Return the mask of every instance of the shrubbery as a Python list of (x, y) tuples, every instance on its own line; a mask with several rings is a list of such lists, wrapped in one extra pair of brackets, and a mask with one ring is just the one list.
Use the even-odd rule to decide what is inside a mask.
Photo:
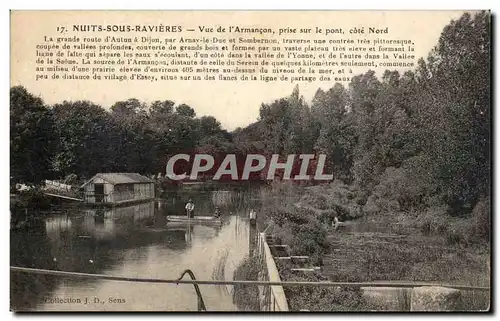
[(271, 218), (279, 228), (275, 230), (276, 236), (281, 243), (289, 245), (291, 252), (295, 255), (307, 255), (311, 257), (313, 264), (318, 264), (322, 255), (326, 252), (328, 245), (326, 238), (326, 231), (324, 226), (318, 219), (317, 214), (310, 210), (299, 208), (285, 208), (281, 207), (271, 212)]
[(490, 203), (489, 198), (483, 198), (477, 203), (472, 212), (468, 215), (460, 217), (453, 217), (448, 214), (446, 206), (436, 207), (430, 208), (417, 218), (416, 224), (424, 234), (434, 234), (444, 236), (450, 245), (458, 244), (465, 246), (469, 246), (477, 244), (483, 244), (488, 242), (490, 234)]
[(300, 209), (279, 207), (272, 210), (270, 214), (273, 221), (279, 226), (283, 226), (288, 223), (292, 223), (300, 225), (310, 223), (314, 218), (314, 213), (305, 209)]

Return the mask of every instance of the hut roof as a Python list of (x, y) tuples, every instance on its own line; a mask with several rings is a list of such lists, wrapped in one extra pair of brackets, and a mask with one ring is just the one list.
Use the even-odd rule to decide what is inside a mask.
[(116, 185), (121, 184), (144, 183), (153, 183), (153, 180), (145, 176), (141, 175), (137, 173), (98, 173), (81, 186), (82, 189), (83, 187), (97, 178), (100, 178), (111, 184)]

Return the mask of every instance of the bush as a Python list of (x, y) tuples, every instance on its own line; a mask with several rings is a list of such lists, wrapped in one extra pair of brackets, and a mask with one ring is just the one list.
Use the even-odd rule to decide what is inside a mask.
[(290, 228), (292, 235), (289, 245), (292, 253), (296, 255), (310, 255), (311, 263), (317, 265), (321, 258), (328, 248), (328, 243), (326, 239), (326, 231), (322, 225), (318, 222), (304, 225), (291, 224)]
[(490, 212), (489, 199), (485, 198), (480, 200), (473, 209), (471, 214), (467, 217), (454, 218), (449, 220), (449, 225), (446, 236), (449, 244), (459, 244), (467, 246), (484, 243), (489, 241), (490, 231)]
[(423, 201), (426, 190), (424, 186), (416, 182), (411, 176), (409, 170), (401, 167), (400, 168), (388, 167), (380, 178), (380, 183), (375, 187), (374, 192), (381, 199), (385, 201), (384, 208), (388, 210), (395, 211), (404, 210), (404, 211), (423, 206)]
[(322, 210), (324, 210), (328, 208), (327, 204), (327, 200), (325, 196), (321, 195), (317, 195), (314, 197), (314, 201), (313, 204), (315, 208)]
[(73, 185), (78, 184), (78, 176), (76, 174), (72, 173), (72, 174), (67, 175), (64, 180), (64, 184)]
[(361, 206), (362, 206), (366, 205), (368, 200), (368, 195), (367, 197), (366, 193), (363, 193), (355, 198), (355, 203)]
[(301, 225), (310, 223), (314, 219), (315, 213), (307, 209), (296, 208), (292, 208), (288, 209), (283, 207), (281, 207), (271, 210), (270, 217), (278, 226), (283, 226), (287, 223), (292, 223)]
[(315, 263), (319, 262), (320, 258), (325, 252), (328, 247), (328, 243), (326, 240), (326, 232), (325, 228), (320, 221), (331, 219), (323, 215), (319, 217), (312, 210), (294, 207), (288, 208), (281, 207), (272, 211), (270, 215), (273, 220), (280, 228), (275, 230), (277, 240), (283, 244), (289, 245), (292, 253), (295, 255), (308, 255)]
[(314, 188), (313, 190), (309, 190), (301, 197), (300, 202), (307, 205), (317, 209), (324, 210), (328, 208), (327, 199), (324, 195), (321, 195), (315, 192)]
[(445, 204), (438, 207), (433, 207), (428, 209), (421, 215), (416, 219), (416, 224), (423, 234), (427, 235), (432, 234), (441, 234), (447, 231), (449, 224), (447, 212)]
[(458, 245), (469, 246), (486, 242), (489, 240), (490, 232), (490, 214), (489, 199), (485, 198), (480, 200), (469, 215), (460, 217), (450, 216), (446, 205), (436, 206), (430, 208), (417, 218), (416, 223), (417, 227), (426, 235), (432, 234), (444, 236), (448, 245)]
[(335, 217), (338, 217), (337, 211), (333, 210), (329, 210), (324, 212), (319, 215), (318, 220), (321, 224), (324, 224), (330, 227)]

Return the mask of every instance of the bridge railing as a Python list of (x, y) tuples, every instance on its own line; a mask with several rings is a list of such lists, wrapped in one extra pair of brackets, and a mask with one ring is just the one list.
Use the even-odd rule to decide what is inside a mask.
[[(257, 237), (257, 253), (262, 270), (259, 274), (259, 281), (281, 282), (278, 270), (271, 252), (269, 246), (266, 241), (266, 232), (260, 232)], [(289, 311), (287, 300), (282, 285), (272, 285), (270, 286), (259, 286), (259, 295), (261, 311)]]

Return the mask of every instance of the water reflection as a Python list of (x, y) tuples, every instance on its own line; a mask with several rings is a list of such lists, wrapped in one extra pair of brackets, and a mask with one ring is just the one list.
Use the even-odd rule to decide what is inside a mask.
[[(250, 201), (247, 193), (236, 193), (225, 191), (207, 193), (171, 195), (166, 199), (125, 207), (104, 210), (100, 209), (68, 209), (53, 214), (40, 222), (32, 231), (11, 231), (11, 265), (68, 271), (146, 277), (177, 278), (184, 269), (191, 268), (199, 279), (220, 278), (232, 279), (233, 271), (249, 252), (248, 209), (256, 206), (254, 201)], [(11, 273), (11, 309), (16, 310), (158, 310), (179, 311), (196, 309), (196, 296), (192, 286), (175, 286), (151, 284), (137, 284), (109, 281), (67, 278)], [(182, 215), (185, 203), (190, 197), (195, 201), (198, 215), (212, 215), (216, 205), (221, 208), (224, 224), (218, 227), (198, 225), (173, 225), (166, 221), (166, 215)], [(208, 309), (234, 310), (229, 287), (223, 289), (205, 285), (202, 289)], [(91, 298), (102, 297), (106, 304), (56, 303), (53, 298)], [(109, 298), (124, 298), (126, 303), (109, 303)]]

